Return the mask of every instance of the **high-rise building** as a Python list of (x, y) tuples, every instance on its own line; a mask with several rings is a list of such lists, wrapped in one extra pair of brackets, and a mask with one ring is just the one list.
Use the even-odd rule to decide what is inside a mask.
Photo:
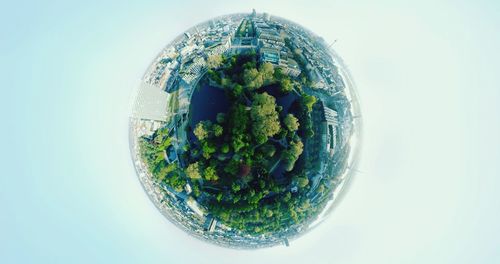
[(327, 150), (331, 152), (329, 153), (332, 154), (337, 144), (337, 128), (338, 124), (337, 117), (337, 112), (334, 110), (329, 108), (324, 105), (323, 106), (324, 112), (326, 124), (327, 124)]

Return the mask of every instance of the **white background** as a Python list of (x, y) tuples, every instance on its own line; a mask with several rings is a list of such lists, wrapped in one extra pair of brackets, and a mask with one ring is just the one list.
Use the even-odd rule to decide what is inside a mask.
[[(4, 170), (0, 179), (0, 263), (11, 263), (275, 263), (500, 263), (500, 208), (499, 179), (500, 89), (498, 85), (500, 6), (496, 1), (274, 1), (168, 1), (126, 3), (122, 1), (69, 3), (65, 1), (27, 2), (3, 2), (0, 14), (0, 46), (2, 90), (1, 163)], [(280, 247), (255, 251), (239, 251), (221, 248), (194, 239), (172, 225), (155, 209), (141, 188), (133, 169), (128, 148), (127, 119), (130, 112), (131, 96), (146, 68), (160, 50), (177, 35), (193, 25), (215, 16), (242, 11), (250, 12), (251, 8), (281, 16), (301, 24), (331, 42), (338, 40), (334, 47), (348, 65), (357, 84), (362, 107), (364, 137), (360, 169), (344, 199), (324, 223), (286, 248)]]

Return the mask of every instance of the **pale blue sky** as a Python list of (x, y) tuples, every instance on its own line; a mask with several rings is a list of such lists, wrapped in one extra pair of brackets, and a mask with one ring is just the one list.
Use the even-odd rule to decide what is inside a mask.
[[(500, 88), (498, 84), (500, 53), (500, 4), (496, 1), (340, 1), (212, 1), (107, 1), (2, 1), (0, 11), (0, 70), (2, 95), (0, 109), (4, 117), (1, 128), (0, 223), (0, 263), (249, 263), (430, 263), (499, 263), (500, 225), (499, 163), (500, 159)], [(195, 240), (176, 228), (159, 214), (140, 187), (130, 160), (127, 135), (127, 124), (132, 94), (146, 68), (163, 46), (188, 27), (215, 16), (242, 11), (250, 11), (252, 7), (293, 20), (331, 41), (338, 39), (335, 48), (348, 64), (357, 84), (362, 106), (364, 122), (364, 140), (360, 170), (345, 198), (323, 224), (293, 243), (290, 248), (281, 247), (256, 251), (238, 251), (220, 248)]]

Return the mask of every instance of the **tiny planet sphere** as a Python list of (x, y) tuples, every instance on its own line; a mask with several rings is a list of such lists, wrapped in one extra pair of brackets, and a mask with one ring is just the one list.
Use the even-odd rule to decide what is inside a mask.
[(161, 213), (175, 225), (195, 237), (223, 247), (250, 249), (286, 245), (322, 222), (338, 201), (356, 170), (361, 136), (361, 116), (352, 78), (342, 60), (327, 42), (310, 31), (291, 21), (265, 13), (261, 14), (254, 12), (225, 15), (197, 25), (181, 34), (163, 49), (147, 70), (138, 89), (130, 119), (130, 147), (135, 168), (144, 190)]

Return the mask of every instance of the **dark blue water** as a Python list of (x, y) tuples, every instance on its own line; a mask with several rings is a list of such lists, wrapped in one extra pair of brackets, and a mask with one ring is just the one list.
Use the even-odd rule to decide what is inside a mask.
[(221, 112), (226, 113), (229, 109), (230, 104), (227, 98), (223, 89), (218, 88), (211, 86), (208, 84), (201, 84), (194, 93), (191, 100), (190, 105), (190, 124), (193, 129), (199, 121), (210, 120), (215, 123), (217, 114)]
[[(221, 112), (225, 113), (229, 110), (230, 104), (223, 89), (211, 86), (206, 83), (200, 85), (194, 93), (191, 100), (190, 107), (190, 124), (193, 128), (199, 121), (210, 120), (215, 122), (217, 114)], [(276, 103), (283, 107), (282, 115), (287, 115), (295, 100), (298, 99), (298, 95), (292, 92), (287, 94), (282, 94), (280, 91), (279, 85), (270, 85), (263, 88), (259, 91), (268, 93), (276, 98)]]

